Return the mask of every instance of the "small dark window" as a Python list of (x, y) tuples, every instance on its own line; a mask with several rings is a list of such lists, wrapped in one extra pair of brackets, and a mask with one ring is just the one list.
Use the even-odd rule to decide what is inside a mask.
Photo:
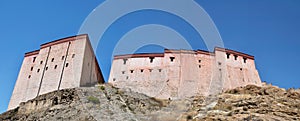
[(75, 54), (74, 55), (73, 53), (72, 58), (75, 58)]
[(199, 65), (199, 68), (201, 68), (201, 65)]
[(235, 60), (237, 60), (238, 56), (236, 55), (234, 55)]
[(126, 79), (128, 80), (129, 78), (127, 75)]
[(201, 61), (203, 60), (198, 60), (199, 63), (203, 62)]
[(36, 57), (33, 58), (33, 63), (36, 61)]
[(228, 60), (230, 58), (230, 54), (228, 53), (226, 53), (227, 57)]
[(162, 73), (162, 69), (158, 69), (160, 73), (161, 71)]
[(131, 73), (135, 72), (133, 71), (135, 70), (130, 70)]
[(222, 71), (222, 69), (219, 69), (219, 71)]
[(40, 70), (40, 69), (38, 69), (37, 71), (39, 74)]
[(153, 63), (155, 57), (149, 57), (150, 61), (150, 63)]
[(31, 75), (29, 75), (28, 77), (30, 80), (31, 76)]
[(41, 61), (40, 64), (43, 64), (43, 61)]
[(33, 67), (31, 67), (31, 71), (33, 71)]
[(170, 57), (171, 62), (174, 62), (175, 58), (176, 57)]
[(245, 64), (247, 62), (247, 58), (243, 58)]
[(125, 71), (122, 71), (122, 74), (125, 74)]
[(218, 65), (221, 66), (223, 64), (220, 62), (218, 62)]
[(244, 69), (240, 68), (240, 72), (241, 71)]
[(64, 60), (65, 56), (62, 56), (62, 60)]
[(52, 58), (51, 62), (54, 62), (54, 58)]
[(66, 67), (70, 66), (69, 65), (69, 63), (66, 63)]
[(57, 69), (57, 65), (56, 66), (55, 64), (54, 69)]
[(116, 81), (116, 78), (113, 78), (113, 81)]
[(46, 70), (48, 70), (48, 67), (46, 67)]
[(126, 65), (128, 59), (123, 59), (123, 64)]
[(149, 69), (149, 72), (152, 72), (153, 69)]
[(144, 72), (143, 68), (142, 70), (141, 68), (141, 72)]

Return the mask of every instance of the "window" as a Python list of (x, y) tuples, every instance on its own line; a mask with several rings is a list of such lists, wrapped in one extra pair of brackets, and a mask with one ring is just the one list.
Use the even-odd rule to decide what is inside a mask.
[(33, 63), (36, 61), (36, 57), (33, 58)]
[(69, 63), (66, 63), (66, 67), (70, 66), (69, 65)]
[(223, 64), (220, 62), (218, 62), (218, 65), (221, 66)]
[(144, 71), (142, 68), (141, 70), (142, 74)]
[(128, 80), (129, 78), (127, 75), (126, 79)]
[(43, 61), (41, 61), (40, 64), (43, 64)]
[(201, 65), (199, 65), (199, 68), (201, 68)]
[(160, 73), (161, 71), (162, 73), (162, 69), (158, 69)]
[(38, 69), (37, 71), (39, 74), (40, 70), (40, 69)]
[(46, 70), (48, 70), (48, 67), (46, 67)]
[(73, 53), (72, 58), (75, 58), (75, 54), (74, 55)]
[(153, 69), (149, 69), (149, 72), (152, 72)]
[(113, 81), (116, 81), (116, 78), (113, 78)]
[(65, 56), (62, 56), (62, 60), (64, 60)]
[(245, 64), (247, 62), (247, 58), (243, 58)]
[(51, 62), (54, 62), (54, 58), (52, 58)]
[(228, 60), (230, 58), (230, 54), (228, 53), (226, 53), (227, 57)]
[(235, 59), (236, 61), (238, 57), (237, 55), (234, 55)]
[(135, 72), (133, 71), (135, 70), (130, 70), (131, 73)]
[(31, 67), (31, 71), (33, 71), (33, 67)]
[(241, 71), (244, 69), (240, 68), (240, 72)]
[(203, 60), (198, 60), (199, 63), (203, 62), (201, 61)]
[(54, 69), (57, 69), (57, 65), (56, 66), (55, 64)]
[(31, 75), (29, 75), (28, 77), (30, 80), (31, 76)]
[(126, 65), (128, 59), (123, 59), (123, 64)]
[(150, 63), (153, 63), (155, 57), (149, 57), (150, 61)]
[(125, 71), (122, 71), (122, 74), (125, 74)]
[(171, 62), (173, 62), (175, 59), (175, 57), (170, 57)]

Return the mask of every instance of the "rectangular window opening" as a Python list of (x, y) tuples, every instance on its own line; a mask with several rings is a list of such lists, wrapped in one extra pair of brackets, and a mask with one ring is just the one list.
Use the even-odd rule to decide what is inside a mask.
[(162, 73), (162, 69), (158, 69), (160, 73), (161, 71)]
[(69, 65), (69, 63), (66, 63), (66, 67), (70, 66)]
[(131, 73), (135, 72), (133, 71), (135, 70), (130, 70)]
[(144, 71), (142, 68), (141, 70), (142, 74)]
[(33, 71), (33, 67), (31, 67), (31, 71)]
[(73, 53), (72, 58), (75, 58), (75, 54), (74, 55)]
[(237, 60), (238, 56), (236, 55), (234, 55), (235, 60)]
[(156, 57), (149, 57), (150, 61), (150, 63), (154, 63), (153, 62), (155, 58)]
[(247, 62), (247, 58), (243, 58), (245, 64)]
[(175, 58), (176, 57), (170, 57), (170, 61), (173, 62), (174, 62)]
[(226, 53), (227, 57), (227, 59), (230, 59), (230, 54), (228, 53)]
[(123, 64), (126, 65), (128, 59), (123, 59)]
[(33, 58), (33, 63), (36, 61), (36, 57)]
[(64, 60), (65, 56), (62, 56), (62, 60)]
[(54, 62), (54, 58), (52, 58), (51, 62)]
[(43, 61), (41, 61), (40, 64), (43, 64)]
[(54, 69), (57, 69), (57, 65), (56, 66), (55, 64)]

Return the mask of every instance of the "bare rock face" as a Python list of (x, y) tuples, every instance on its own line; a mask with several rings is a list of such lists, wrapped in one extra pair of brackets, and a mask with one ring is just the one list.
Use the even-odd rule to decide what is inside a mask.
[(143, 94), (137, 93), (130, 90), (123, 90), (115, 88), (109, 85), (101, 85), (96, 87), (68, 89), (53, 92), (39, 96), (37, 98), (21, 104), (18, 108), (11, 110), (0, 115), (0, 120), (6, 121), (15, 120), (23, 121), (38, 120), (42, 121), (55, 120), (59, 121), (72, 120), (79, 121), (86, 120), (95, 121), (93, 120), (108, 121), (117, 121), (121, 120), (128, 121), (184, 121), (211, 121), (218, 120), (263, 121), (276, 120), (280, 121), (287, 120), (300, 120), (300, 95), (299, 90), (292, 89), (286, 90), (274, 86), (268, 85), (261, 87), (250, 85), (226, 91), (221, 94), (207, 97), (199, 96), (177, 100), (162, 100), (149, 97)]

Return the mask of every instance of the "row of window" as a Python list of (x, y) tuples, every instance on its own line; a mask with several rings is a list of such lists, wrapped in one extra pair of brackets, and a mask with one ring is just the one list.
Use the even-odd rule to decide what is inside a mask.
[[(69, 67), (69, 63), (66, 63), (65, 67)], [(55, 64), (54, 69), (57, 69), (58, 65), (56, 65)], [(49, 69), (48, 66), (44, 69), (47, 71)], [(37, 69), (37, 73), (41, 72), (40, 71), (40, 69)], [(31, 67), (31, 71), (33, 71), (34, 67)], [(30, 80), (31, 76), (31, 75), (29, 75), (28, 77)]]
[[(149, 57), (150, 64), (151, 62), (152, 64), (155, 58), (156, 57), (154, 57)], [(129, 59), (123, 59), (123, 64), (126, 65), (126, 64), (128, 60)], [(170, 61), (173, 62), (174, 62), (175, 58), (176, 57), (170, 57)]]
[[(232, 55), (230, 53), (226, 53), (227, 57), (227, 59), (230, 59), (230, 55)], [(247, 58), (243, 57), (244, 64), (245, 63), (247, 62)], [(238, 56), (239, 55), (234, 55), (234, 59), (237, 60)]]
[[(140, 72), (143, 73), (144, 71), (144, 69), (141, 69)], [(152, 73), (153, 69), (148, 69), (150, 73), (151, 71)], [(158, 69), (158, 72), (162, 72), (162, 69)], [(134, 73), (134, 70), (130, 70), (130, 73)], [(126, 72), (127, 71), (122, 71), (122, 74), (125, 74)]]
[[(65, 58), (65, 56), (63, 56), (62, 55), (61, 60), (64, 60)], [(53, 58), (52, 57), (51, 62), (54, 62), (55, 60), (55, 58)], [(33, 58), (33, 63), (36, 61), (36, 57)], [(75, 58), (75, 54), (72, 54), (72, 58)], [(40, 64), (43, 64), (43, 61), (40, 61)]]

